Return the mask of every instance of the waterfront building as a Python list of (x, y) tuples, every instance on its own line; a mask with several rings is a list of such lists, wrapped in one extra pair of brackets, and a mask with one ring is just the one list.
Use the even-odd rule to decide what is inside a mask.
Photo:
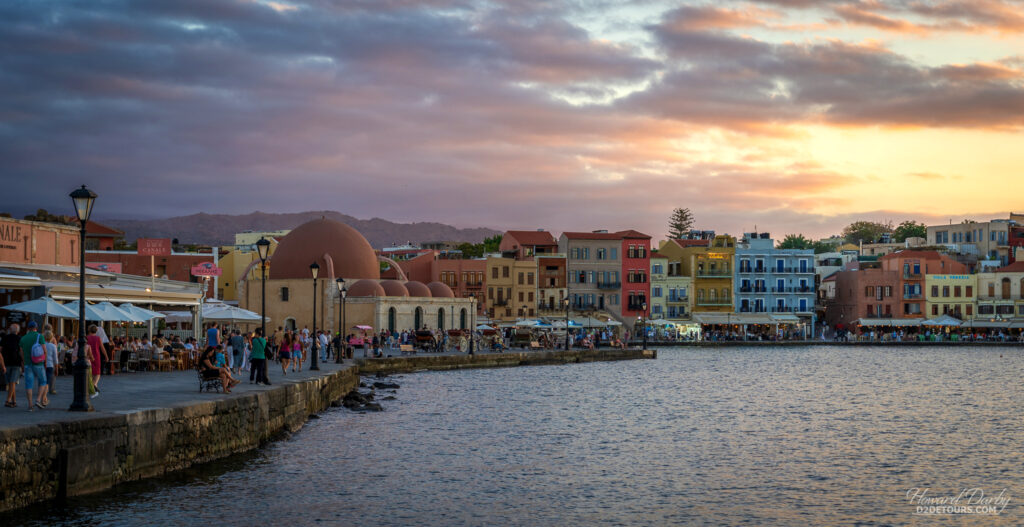
[(736, 239), (727, 235), (716, 235), (708, 246), (693, 245), (682, 250), (684, 257), (680, 262), (682, 275), (690, 276), (693, 281), (693, 293), (695, 297), (693, 313), (734, 313), (733, 295), (734, 291), (734, 263)]
[(538, 281), (538, 314), (544, 316), (561, 316), (564, 311), (563, 301), (566, 297), (567, 292), (566, 259), (564, 254), (558, 253), (538, 254), (535, 257), (537, 263)]
[[(651, 318), (663, 318), (675, 322), (687, 322), (691, 319), (692, 305), (690, 291), (692, 287), (692, 277), (675, 274), (669, 274), (669, 257), (657, 254), (651, 258)], [(654, 306), (658, 306), (656, 312)]]
[(1013, 263), (1024, 258), (1024, 245), (1024, 226), (1016, 225), (1010, 228), (1008, 233), (1009, 255), (1009, 263)]
[(924, 292), (926, 274), (948, 274), (961, 275), (969, 273), (967, 267), (949, 256), (936, 251), (904, 250), (885, 255), (877, 260), (883, 270), (897, 272), (900, 280), (898, 292), (901, 300), (901, 306), (894, 316), (904, 318), (918, 318), (925, 317)]
[(647, 302), (650, 293), (648, 276), (650, 268), (650, 236), (633, 230), (614, 232), (600, 230), (592, 232), (564, 232), (559, 239), (559, 249), (567, 258), (568, 293), (573, 310), (604, 313), (631, 327), (635, 324), (637, 316), (642, 315), (642, 305)]
[(944, 315), (949, 315), (962, 320), (974, 319), (976, 306), (977, 275), (961, 274), (926, 274), (925, 279), (925, 314), (927, 318), (934, 318)]
[[(197, 265), (209, 262), (219, 265), (219, 246), (193, 252), (178, 252), (171, 249), (167, 255), (151, 256), (139, 254), (137, 250), (126, 250), (120, 251), (106, 250), (86, 251), (87, 266), (96, 268), (102, 265), (115, 272), (139, 276), (158, 278), (173, 281), (198, 283), (203, 281), (191, 274), (191, 269)], [(219, 276), (213, 277), (206, 287), (206, 298), (222, 298), (224, 293)]]
[(931, 245), (944, 245), (954, 252), (974, 256), (981, 260), (992, 260), (998, 262), (997, 266), (1004, 266), (1010, 263), (1009, 235), (1010, 229), (1018, 224), (1020, 215), (1011, 215), (1010, 219), (996, 219), (986, 222), (979, 222), (968, 220), (958, 224), (939, 225), (927, 227), (927, 242)]
[[(371, 326), (374, 330), (402, 331), (408, 329), (468, 329), (476, 326), (473, 298), (457, 298), (450, 287), (442, 283), (381, 279), (381, 259), (358, 231), (335, 220), (321, 218), (301, 225), (282, 238), (269, 263), (269, 278), (266, 282), (268, 327), (301, 328), (305, 326), (313, 328), (313, 313), (315, 308), (318, 328), (336, 332), (344, 319), (349, 333), (355, 325)], [(248, 279), (239, 300), (240, 307), (259, 313), (261, 308), (261, 284), (259, 279)], [(344, 278), (349, 291), (343, 303), (337, 288), (336, 278)], [(319, 276), (315, 281), (310, 272), (312, 262), (320, 266)], [(315, 288), (317, 303), (313, 304)]]
[[(265, 237), (270, 243), (268, 254), (273, 255), (278, 245), (278, 236), (265, 236), (272, 233), (262, 233), (246, 232), (235, 235), (236, 244), (232, 246), (226, 246), (221, 248), (222, 255), (217, 264), (222, 270), (218, 286), (218, 297), (228, 303), (237, 304), (239, 296), (244, 289), (244, 281), (251, 279), (259, 279), (262, 272), (258, 253), (255, 246), (256, 241)], [(254, 237), (257, 233), (260, 237)], [(254, 239), (251, 243), (247, 243)]]
[(1019, 261), (991, 272), (977, 274), (977, 318), (1000, 321), (1017, 318), (1019, 322), (1024, 323), (1024, 261)]
[(465, 258), (460, 250), (427, 250), (412, 258), (398, 261), (393, 265), (389, 263), (387, 268), (381, 271), (381, 279), (395, 279), (405, 281), (417, 281), (423, 283), (440, 282), (448, 286), (457, 298), (476, 299), (478, 315), (485, 313), (487, 308), (485, 290), (486, 258)]
[[(113, 250), (117, 241), (123, 241), (125, 233), (117, 229), (89, 220), (86, 224), (86, 251), (106, 251)], [(74, 225), (76, 221), (70, 223)]]
[(522, 231), (512, 230), (504, 232), (498, 250), (504, 255), (508, 255), (517, 259), (526, 259), (538, 255), (549, 255), (558, 253), (558, 243), (552, 234), (542, 229), (531, 231)]
[(537, 294), (537, 262), (532, 258), (518, 260), (512, 257), (489, 255), (486, 259), (486, 280), (488, 315), (492, 321), (508, 322), (523, 318), (536, 316)]
[(918, 237), (909, 237), (903, 242), (894, 242), (882, 241), (878, 243), (865, 243), (860, 245), (860, 255), (865, 256), (872, 256), (879, 257), (900, 250), (920, 247), (926, 245), (926, 239)]
[(769, 233), (746, 233), (736, 246), (735, 285), (735, 299), (736, 313), (795, 313), (798, 317), (807, 318), (813, 324), (815, 300), (816, 296), (813, 249), (776, 249)]
[[(884, 269), (878, 266), (868, 267), (861, 267), (859, 262), (852, 262), (849, 269), (839, 271), (834, 274), (835, 286), (835, 298), (825, 306), (825, 315), (827, 323), (833, 327), (844, 326), (851, 329), (862, 321), (883, 319), (896, 319), (901, 308), (900, 275), (897, 271)], [(899, 322), (888, 320), (891, 325)]]

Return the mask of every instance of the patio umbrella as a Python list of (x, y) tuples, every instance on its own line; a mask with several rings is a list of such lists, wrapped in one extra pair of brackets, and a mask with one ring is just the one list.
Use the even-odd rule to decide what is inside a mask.
[(122, 310), (134, 316), (139, 317), (147, 321), (156, 318), (165, 318), (164, 314), (158, 312), (135, 306), (130, 303), (124, 303), (117, 307)]
[(920, 325), (927, 326), (931, 326), (956, 327), (961, 326), (963, 322), (951, 316), (945, 314), (936, 318), (926, 320)]
[(213, 321), (237, 323), (258, 323), (261, 319), (260, 314), (230, 305), (222, 305), (208, 311), (204, 309), (203, 318), (206, 320)]
[[(97, 308), (97, 307), (86, 302), (85, 309), (85, 319), (91, 321), (107, 321), (105, 312)], [(64, 304), (64, 306), (77, 314), (79, 311), (79, 304), (77, 300)]]
[(481, 324), (476, 327), (476, 330), (481, 331), (489, 330), (493, 330), (496, 328), (487, 325)]
[(29, 301), (0, 307), (1, 309), (41, 315), (60, 318), (77, 318), (78, 313), (69, 309), (65, 306), (48, 297), (42, 297)]
[(193, 316), (191, 312), (185, 311), (165, 311), (160, 314), (165, 318), (165, 322), (170, 323), (188, 323), (193, 321)]
[(110, 321), (137, 322), (145, 322), (147, 319), (137, 317), (115, 306), (109, 302), (102, 302), (95, 305), (95, 307), (105, 314), (106, 318), (103, 320)]
[(354, 329), (358, 329), (364, 331), (372, 331), (373, 327), (372, 326), (364, 325), (357, 325), (353, 326)]

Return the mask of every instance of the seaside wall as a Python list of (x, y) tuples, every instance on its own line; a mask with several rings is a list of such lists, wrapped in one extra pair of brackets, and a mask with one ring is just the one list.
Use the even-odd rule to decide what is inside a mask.
[(513, 352), (470, 355), (437, 355), (423, 354), (375, 359), (355, 359), (361, 373), (366, 374), (381, 373), (385, 374), (423, 370), (449, 370), (473, 368), (507, 367), (533, 365), (545, 365), (608, 361), (647, 359), (656, 359), (656, 350), (619, 349)]
[(356, 368), (347, 368), (328, 375), (294, 384), (281, 385), (271, 390), (181, 407), (140, 410), (132, 413), (0, 431), (0, 512), (44, 500), (99, 491), (123, 482), (155, 476), (256, 448), (280, 433), (299, 429), (311, 414), (319, 413), (357, 386), (359, 381)]

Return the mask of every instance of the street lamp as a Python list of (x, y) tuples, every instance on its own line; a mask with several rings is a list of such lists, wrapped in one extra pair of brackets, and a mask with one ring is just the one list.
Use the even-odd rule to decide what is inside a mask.
[(266, 338), (266, 327), (265, 329), (266, 316), (265, 312), (266, 306), (265, 297), (266, 299), (266, 289), (265, 285), (266, 273), (266, 262), (268, 257), (270, 242), (262, 236), (259, 241), (255, 243), (261, 264), (261, 331), (264, 338)]
[(93, 411), (92, 407), (87, 396), (86, 375), (87, 368), (84, 351), (86, 345), (85, 324), (85, 257), (86, 225), (90, 217), (97, 194), (82, 185), (80, 189), (76, 189), (70, 195), (73, 201), (77, 217), (80, 223), (80, 271), (78, 353), (77, 359), (73, 367), (74, 377), (74, 399), (68, 411)]
[(643, 345), (643, 350), (647, 350), (647, 333), (646, 329), (647, 317), (647, 303), (643, 302), (641, 305), (641, 309), (643, 314), (643, 325), (642, 327), (643, 337), (642, 341)]
[[(473, 321), (474, 317), (470, 317), (469, 323), (470, 327), (470, 336), (469, 355), (474, 355), (474, 344), (476, 329), (472, 321)], [(471, 299), (471, 308), (475, 313), (475, 294), (470, 292), (469, 296)]]
[(317, 280), (320, 267), (315, 261), (310, 265), (310, 269), (313, 280), (313, 290), (314, 294), (313, 299), (313, 324), (312, 332), (313, 338), (310, 350), (312, 357), (310, 371), (317, 371), (320, 369), (318, 365), (318, 339), (316, 335), (316, 316)]
[(565, 350), (568, 351), (570, 347), (569, 324), (569, 316), (570, 300), (568, 295), (564, 298), (563, 302), (565, 310), (565, 319), (566, 327), (565, 329), (566, 333), (565, 346)]
[(340, 336), (339, 341), (340, 345), (338, 350), (335, 352), (336, 363), (341, 364), (343, 356), (347, 347), (345, 323), (345, 312), (347, 292), (347, 287), (343, 278), (337, 278), (336, 282), (341, 300), (341, 309), (339, 314), (340, 318), (340, 325), (339, 332)]

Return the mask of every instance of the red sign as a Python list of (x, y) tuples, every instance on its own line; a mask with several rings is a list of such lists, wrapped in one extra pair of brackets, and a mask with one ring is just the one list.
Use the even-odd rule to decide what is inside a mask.
[(221, 275), (222, 269), (211, 262), (204, 262), (191, 267), (191, 274), (198, 277), (216, 277)]
[(86, 262), (86, 267), (88, 268), (106, 272), (115, 273), (122, 273), (122, 263), (102, 262)]
[(166, 238), (154, 239), (149, 239), (139, 238), (137, 241), (137, 254), (147, 256), (167, 256), (171, 255), (171, 239)]

